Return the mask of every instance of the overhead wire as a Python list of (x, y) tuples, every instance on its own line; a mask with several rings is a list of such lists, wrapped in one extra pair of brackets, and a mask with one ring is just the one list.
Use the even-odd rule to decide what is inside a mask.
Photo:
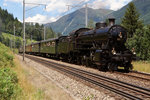
[[(84, 0), (80, 2), (79, 3), (74, 5), (74, 7), (73, 5), (69, 11), (67, 11), (67, 10), (61, 13), (56, 17), (54, 18), (57, 20), (63, 16), (65, 16), (65, 15), (70, 13), (75, 10), (82, 8), (84, 4), (92, 0), (88, 0), (87, 2), (83, 2), (86, 0)], [(42, 14), (44, 13), (44, 14), (46, 13), (43, 9)], [(47, 23), (43, 21), (41, 22), (38, 23)], [(30, 8), (32, 9), (36, 8), (37, 6), (34, 7), (34, 8)], [(30, 16), (32, 14), (33, 15), (35, 14), (31, 13)], [(46, 14), (47, 15), (49, 16), (49, 13)], [(31, 21), (34, 22), (36, 21)], [(28, 10), (29, 10), (29, 9), (28, 8)], [(34, 10), (34, 12), (35, 12), (35, 11)]]

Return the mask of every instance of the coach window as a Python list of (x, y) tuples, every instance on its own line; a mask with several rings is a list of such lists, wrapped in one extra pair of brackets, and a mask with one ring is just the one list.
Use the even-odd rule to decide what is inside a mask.
[(50, 42), (49, 43), (48, 41), (47, 46), (50, 46)]
[(52, 42), (52, 46), (55, 46), (55, 42)]

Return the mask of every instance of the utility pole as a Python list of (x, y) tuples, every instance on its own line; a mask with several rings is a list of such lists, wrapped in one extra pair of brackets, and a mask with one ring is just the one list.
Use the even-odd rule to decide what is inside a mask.
[[(46, 4), (42, 4), (34, 3), (25, 3), (25, 0), (23, 0), (23, 62), (25, 58), (25, 46), (26, 42), (25, 37), (25, 10), (26, 12), (25, 8), (25, 4), (38, 5), (44, 5), (46, 10)], [(30, 10), (32, 9), (28, 9), (27, 11)], [(34, 7), (33, 6), (33, 8), (34, 8)]]
[(88, 27), (88, 13), (87, 2), (85, 5), (85, 27)]
[(25, 0), (23, 0), (23, 60), (24, 62), (25, 54)]
[(46, 31), (46, 27), (44, 25), (44, 39), (45, 41)]
[(69, 8), (67, 8), (69, 12), (70, 6), (71, 5), (65, 5)]
[(12, 36), (10, 39), (10, 47), (12, 51)]
[(14, 50), (15, 48), (15, 25), (14, 27)]
[(32, 33), (31, 35), (31, 44), (32, 42)]

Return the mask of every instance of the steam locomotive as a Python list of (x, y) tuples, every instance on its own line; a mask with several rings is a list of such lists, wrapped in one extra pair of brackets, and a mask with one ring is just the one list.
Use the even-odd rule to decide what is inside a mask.
[[(105, 22), (100, 22), (96, 23), (96, 25), (95, 29), (83, 28), (81, 28), (72, 32), (67, 36), (61, 36), (57, 38), (51, 39), (44, 41), (42, 41), (28, 45), (26, 45), (26, 47), (25, 52), (29, 54), (51, 57), (51, 58), (55, 58), (67, 61), (71, 63), (80, 64), (84, 65), (85, 66), (90, 66), (97, 67), (99, 70), (110, 71), (118, 70), (119, 67), (123, 67), (126, 72), (128, 72), (133, 68), (131, 63), (134, 56), (133, 52), (128, 49), (125, 45), (127, 38), (127, 33), (125, 28), (119, 25), (115, 25), (115, 21), (114, 17), (109, 19), (109, 24), (103, 23)], [(22, 48), (20, 48), (20, 52), (22, 52)]]

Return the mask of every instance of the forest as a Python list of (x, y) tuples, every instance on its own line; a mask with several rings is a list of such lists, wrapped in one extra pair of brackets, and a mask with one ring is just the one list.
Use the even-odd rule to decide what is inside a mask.
[[(2, 32), (14, 35), (14, 25), (15, 27), (15, 36), (22, 37), (23, 37), (23, 25), (17, 18), (13, 18), (15, 17), (11, 14), (7, 12), (9, 11), (5, 10), (3, 10), (0, 6), (0, 30), (1, 34), (3, 33)], [(44, 40), (44, 26), (43, 24), (41, 25), (37, 23), (26, 23), (26, 39), (33, 39), (31, 40), (39, 41)], [(45, 30), (46, 36), (45, 35), (46, 39), (51, 38), (53, 38), (61, 35), (60, 33), (56, 33), (51, 29), (53, 28), (49, 28), (47, 26)], [(9, 46), (9, 42), (12, 41), (8, 38), (4, 38), (3, 35), (1, 35), (0, 36), (0, 42), (5, 43), (3, 44), (7, 44), (7, 46)], [(19, 41), (15, 41), (19, 44), (15, 47), (20, 47), (21, 45), (22, 44), (17, 42)], [(22, 42), (20, 38), (19, 42)]]

